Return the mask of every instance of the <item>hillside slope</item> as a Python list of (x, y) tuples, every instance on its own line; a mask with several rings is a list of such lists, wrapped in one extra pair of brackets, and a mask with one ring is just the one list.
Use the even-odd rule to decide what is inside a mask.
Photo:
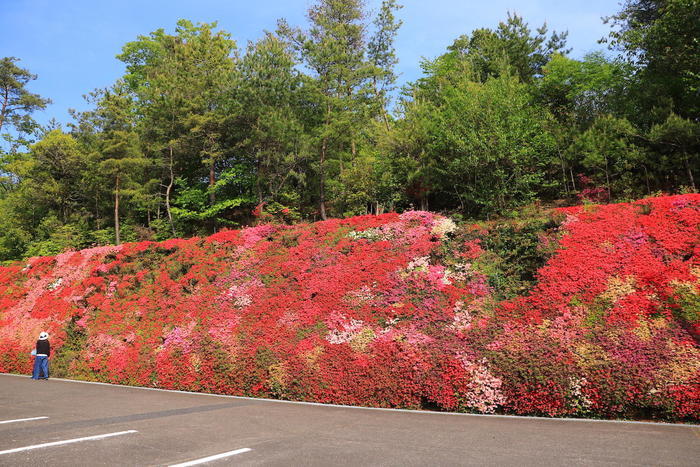
[(700, 350), (697, 345), (700, 317), (700, 194), (645, 199), (634, 203), (570, 208), (552, 212), (551, 229), (542, 231), (536, 248), (553, 253), (536, 274), (537, 283), (528, 294), (502, 299), (501, 280), (489, 225), (465, 225), (457, 229), (451, 220), (424, 211), (370, 216), (290, 226), (266, 225), (199, 238), (103, 247), (30, 260), (26, 263), (0, 269), (0, 371), (27, 372), (31, 364), (29, 352), (40, 330), (47, 330), (57, 351), (52, 361), (54, 374), (76, 378), (177, 389), (357, 405), (564, 416), (638, 416), (695, 420), (700, 419)]

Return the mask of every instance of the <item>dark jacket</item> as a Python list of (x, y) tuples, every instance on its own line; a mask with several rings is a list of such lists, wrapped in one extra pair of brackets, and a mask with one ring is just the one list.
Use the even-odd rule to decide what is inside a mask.
[(48, 339), (44, 340), (38, 340), (36, 344), (36, 351), (37, 355), (41, 354), (45, 354), (47, 357), (50, 356), (50, 345)]

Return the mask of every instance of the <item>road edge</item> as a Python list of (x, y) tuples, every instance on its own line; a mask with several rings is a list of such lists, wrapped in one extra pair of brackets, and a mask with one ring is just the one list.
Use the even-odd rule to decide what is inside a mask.
[[(659, 422), (627, 420), (594, 419), (563, 417), (550, 417), (496, 414), (482, 414), (451, 412), (445, 412), (421, 410), (390, 408), (357, 406), (314, 402), (298, 401), (251, 397), (176, 390), (100, 382), (58, 378), (51, 378), (51, 380), (72, 383), (97, 385), (144, 390), (212, 397), (229, 398), (243, 400), (327, 407), (363, 410), (402, 412), (417, 414), (497, 418), (554, 421), (565, 421), (591, 423), (631, 424), (687, 428), (700, 428), (700, 424)], [(29, 375), (0, 372), (0, 376), (9, 376), (21, 378), (29, 378)]]

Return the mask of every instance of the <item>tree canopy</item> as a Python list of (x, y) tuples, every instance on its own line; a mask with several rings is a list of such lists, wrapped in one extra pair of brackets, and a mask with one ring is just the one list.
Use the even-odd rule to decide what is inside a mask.
[(39, 126), (31, 116), (51, 102), (28, 89), (36, 77), (13, 56), (0, 59), (0, 132), (8, 143), (0, 155), (0, 261), (108, 243), (201, 235), (262, 221), (289, 222), (421, 208), (475, 218), (511, 215), (516, 208), (532, 203), (562, 204), (632, 198), (659, 192), (696, 191), (700, 160), (700, 3), (696, 0), (626, 0), (608, 22), (611, 33), (601, 40), (610, 48), (572, 59), (565, 32), (550, 31), (546, 24), (532, 29), (523, 17), (511, 12), (501, 23), (462, 34), (438, 56), (422, 60), (422, 77), (398, 87), (396, 40), (402, 24), (398, 0), (385, 0), (372, 12), (363, 0), (314, 0), (308, 8), (305, 25), (293, 25), (282, 19), (258, 40), (242, 46), (216, 24), (179, 20), (172, 31), (161, 28), (126, 42), (117, 56), (126, 70), (112, 85), (87, 93), (88, 110), (74, 113), (70, 123)]

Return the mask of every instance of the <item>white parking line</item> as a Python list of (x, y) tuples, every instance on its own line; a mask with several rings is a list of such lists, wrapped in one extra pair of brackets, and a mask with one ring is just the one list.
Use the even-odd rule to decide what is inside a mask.
[(8, 454), (25, 451), (42, 448), (74, 443), (91, 440), (95, 440), (133, 433), (137, 433), (137, 430), (129, 430), (125, 431), (98, 435), (66, 440), (53, 442), (34, 445), (1, 451), (0, 450), (0, 455)]
[(172, 465), (168, 467), (188, 467), (212, 461), (224, 458), (243, 453), (251, 451), (249, 447), (240, 449), (206, 457), (183, 463)]
[(30, 421), (43, 419), (47, 419), (50, 417), (45, 416), (41, 416), (39, 417), (27, 418), (10, 420), (6, 420), (0, 421), (0, 424), (12, 423), (17, 422)]

